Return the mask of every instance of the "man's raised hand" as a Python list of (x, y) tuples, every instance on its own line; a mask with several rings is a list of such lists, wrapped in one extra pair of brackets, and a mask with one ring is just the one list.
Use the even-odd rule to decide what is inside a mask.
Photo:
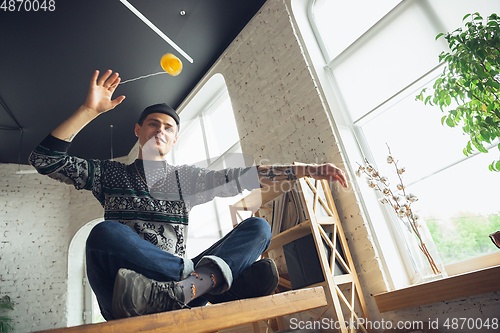
[(123, 94), (112, 101), (112, 96), (121, 79), (120, 78), (118, 73), (112, 74), (112, 70), (107, 70), (99, 79), (99, 71), (96, 69), (92, 77), (86, 101), (83, 105), (99, 114), (101, 114), (114, 108), (118, 105), (126, 98)]

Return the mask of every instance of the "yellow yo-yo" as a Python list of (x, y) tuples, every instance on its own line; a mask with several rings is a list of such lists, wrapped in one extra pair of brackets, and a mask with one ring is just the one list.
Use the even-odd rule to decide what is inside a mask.
[(173, 76), (177, 76), (181, 72), (183, 67), (182, 63), (180, 59), (174, 55), (170, 53), (166, 53), (168, 54), (163, 55), (160, 61), (160, 64), (163, 70), (167, 72), (169, 74)]

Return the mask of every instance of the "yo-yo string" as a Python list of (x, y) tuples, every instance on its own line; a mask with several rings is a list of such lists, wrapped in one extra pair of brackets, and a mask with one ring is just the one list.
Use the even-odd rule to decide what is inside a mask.
[(142, 76), (135, 78), (123, 81), (118, 84), (122, 84), (134, 81), (141, 79), (146, 78), (157, 75), (162, 74), (167, 74), (169, 73), (162, 71), (164, 72), (159, 72)]

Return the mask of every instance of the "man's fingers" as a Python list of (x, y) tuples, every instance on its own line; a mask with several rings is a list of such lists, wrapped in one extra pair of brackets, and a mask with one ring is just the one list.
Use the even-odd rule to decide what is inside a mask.
[(122, 95), (120, 96), (115, 99), (111, 101), (113, 106), (113, 108), (120, 104), (125, 98), (125, 97), (126, 96)]
[(104, 87), (110, 89), (118, 78), (119, 76), (120, 75), (116, 72), (110, 76), (106, 81), (104, 84)]
[(109, 87), (109, 88), (112, 93), (116, 89), (119, 84), (121, 80), (121, 79), (118, 75), (120, 74), (116, 73), (114, 74), (117, 75), (115, 80), (113, 81)]
[(97, 80), (99, 75), (99, 70), (95, 70), (93, 75), (90, 81), (90, 86), (91, 88), (97, 84)]
[(104, 86), (105, 83), (107, 79), (108, 79), (112, 72), (111, 70), (107, 70), (99, 79), (97, 82), (97, 85), (102, 86)]
[(346, 178), (343, 171), (339, 168), (332, 164), (329, 165), (332, 167), (333, 167), (333, 176), (334, 180), (338, 181), (344, 188), (346, 188), (348, 187)]
[(344, 174), (342, 170), (338, 168), (336, 168), (335, 171), (335, 176), (334, 176), (338, 182), (340, 182), (343, 187), (347, 187), (347, 182)]
[(339, 176), (338, 174), (339, 180), (344, 188), (347, 188), (348, 186), (347, 180), (343, 171), (341, 170), (339, 170)]
[(337, 179), (341, 184), (344, 188), (347, 188), (348, 187), (347, 182), (344, 176), (343, 175), (343, 174), (337, 176)]

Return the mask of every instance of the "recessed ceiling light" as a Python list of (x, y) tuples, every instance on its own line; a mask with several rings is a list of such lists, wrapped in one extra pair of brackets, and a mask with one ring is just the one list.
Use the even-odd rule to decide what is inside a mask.
[(183, 16), (187, 13), (183, 10), (181, 10), (180, 13), (181, 16)]

